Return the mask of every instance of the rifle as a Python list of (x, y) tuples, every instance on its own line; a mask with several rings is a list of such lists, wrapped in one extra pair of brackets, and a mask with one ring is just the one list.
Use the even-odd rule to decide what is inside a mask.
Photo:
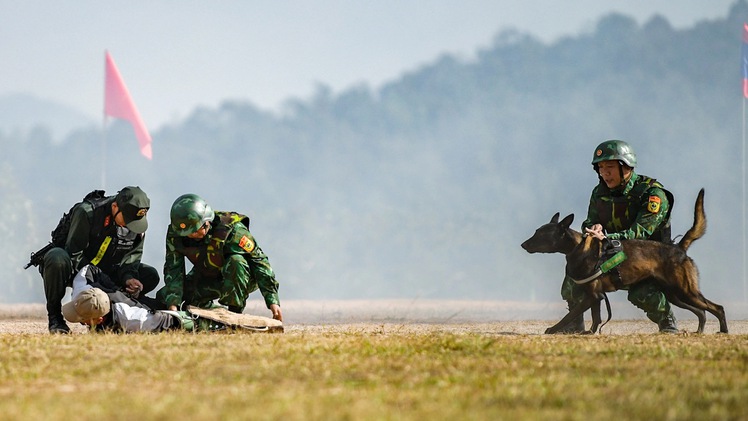
[(31, 253), (29, 262), (24, 266), (24, 270), (25, 270), (32, 266), (38, 266), (42, 264), (44, 257), (49, 250), (56, 247), (54, 243), (51, 242), (39, 250)]

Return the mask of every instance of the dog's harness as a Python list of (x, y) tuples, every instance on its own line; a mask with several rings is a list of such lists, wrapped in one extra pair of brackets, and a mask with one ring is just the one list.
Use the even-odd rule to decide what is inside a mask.
[(611, 240), (606, 237), (603, 241), (603, 249), (598, 261), (593, 270), (593, 274), (583, 279), (579, 280), (573, 279), (576, 284), (584, 284), (593, 281), (609, 271), (613, 270), (616, 275), (613, 279), (613, 283), (617, 289), (622, 289), (624, 285), (622, 281), (620, 273), (616, 267), (628, 258), (623, 251), (621, 242), (618, 240)]

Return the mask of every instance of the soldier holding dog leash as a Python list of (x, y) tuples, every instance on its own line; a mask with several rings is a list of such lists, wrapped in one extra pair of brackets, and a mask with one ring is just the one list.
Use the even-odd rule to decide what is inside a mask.
[[(637, 162), (635, 153), (629, 144), (620, 140), (609, 140), (600, 144), (595, 150), (592, 162), (593, 167), (598, 175), (599, 183), (592, 191), (586, 220), (582, 224), (583, 231), (599, 237), (606, 236), (610, 239), (646, 239), (668, 243), (672, 242), (670, 231), (670, 212), (674, 197), (658, 182), (652, 178), (637, 174), (634, 170)], [(661, 290), (652, 282), (645, 281), (630, 287), (628, 291), (628, 300), (646, 312), (648, 318), (658, 324), (659, 331), (663, 333), (678, 333), (677, 324), (670, 305)], [(584, 291), (567, 275), (562, 283), (561, 294), (571, 309), (584, 298)], [(580, 333), (584, 331), (584, 319), (581, 315), (564, 328), (564, 333)]]

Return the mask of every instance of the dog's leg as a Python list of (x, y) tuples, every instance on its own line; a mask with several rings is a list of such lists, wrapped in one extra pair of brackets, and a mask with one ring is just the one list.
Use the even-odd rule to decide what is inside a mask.
[(685, 302), (676, 294), (671, 293), (667, 291), (666, 296), (667, 300), (672, 304), (684, 309), (688, 310), (695, 314), (698, 319), (698, 327), (696, 333), (703, 333), (703, 329), (706, 321), (706, 315), (704, 310), (696, 307)]
[(726, 319), (726, 315), (724, 309), (721, 305), (717, 305), (716, 303), (712, 303), (718, 311), (717, 313), (713, 313), (718, 319), (719, 320), (720, 328), (720, 333), (724, 333), (726, 334), (728, 333), (728, 329)]
[(699, 297), (703, 302), (706, 309), (708, 311), (712, 314), (719, 320), (720, 328), (719, 333), (728, 333), (728, 329), (726, 321), (726, 315), (723, 306), (715, 303), (707, 299), (699, 292)]
[(593, 302), (593, 298), (586, 296), (585, 298), (569, 311), (570, 312), (556, 324), (545, 331), (546, 334), (553, 334), (557, 333), (570, 322), (576, 317), (583, 314), (587, 310), (591, 308)]
[(601, 323), (601, 298), (594, 298), (591, 307), (592, 324), (590, 330), (583, 332), (586, 334), (592, 334), (596, 333)]
[(705, 298), (698, 288), (698, 271), (693, 263), (690, 261), (683, 266), (685, 270), (682, 276), (682, 281), (676, 284), (676, 289), (672, 292), (686, 304), (697, 308), (697, 311), (692, 310), (699, 318), (699, 324), (697, 332), (702, 334), (706, 318), (703, 310), (708, 311), (718, 319), (720, 324), (720, 333), (728, 333), (725, 312), (723, 307)]

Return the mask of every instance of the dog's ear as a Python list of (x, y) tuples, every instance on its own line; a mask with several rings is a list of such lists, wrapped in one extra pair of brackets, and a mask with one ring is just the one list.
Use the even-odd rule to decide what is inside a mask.
[(551, 219), (550, 223), (558, 223), (560, 214), (558, 211), (557, 213), (555, 213)]
[(564, 229), (568, 229), (573, 221), (574, 217), (574, 215), (573, 213), (563, 218), (565, 219), (561, 220), (560, 224)]

